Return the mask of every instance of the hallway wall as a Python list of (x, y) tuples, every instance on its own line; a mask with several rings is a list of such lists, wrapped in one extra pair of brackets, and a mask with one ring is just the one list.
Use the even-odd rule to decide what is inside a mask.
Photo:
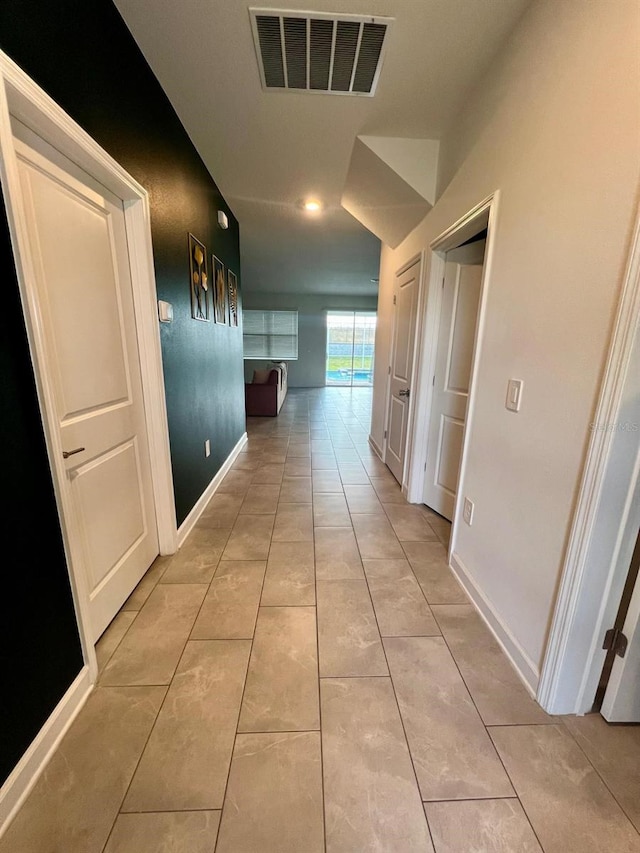
[[(377, 303), (377, 296), (341, 296), (254, 292), (244, 291), (244, 307), (269, 310), (287, 309), (298, 310), (299, 335), (298, 350), (298, 360), (288, 363), (288, 383), (290, 387), (320, 387), (325, 385), (326, 337), (326, 310), (351, 310), (376, 311)], [(265, 366), (265, 360), (248, 360), (244, 362), (245, 381), (250, 383), (254, 370)]]
[[(640, 13), (634, 0), (594, 0), (584, 3), (541, 0), (532, 5), (510, 38), (510, 43), (472, 93), (441, 145), (441, 197), (424, 221), (395, 251), (383, 248), (372, 437), (381, 446), (384, 426), (384, 393), (381, 367), (388, 364), (394, 272), (491, 192), (500, 191), (484, 336), (479, 363), (477, 399), (471, 433), (464, 493), (476, 503), (473, 527), (460, 524), (453, 550), (522, 657), (524, 674), (535, 687), (541, 666), (572, 515), (638, 203), (640, 119)], [(508, 378), (524, 380), (522, 409), (516, 416), (504, 408)]]
[[(244, 408), (241, 329), (191, 320), (187, 236), (190, 231), (239, 275), (239, 227), (113, 4), (107, 0), (84, 3), (68, 0), (49, 5), (38, 0), (5, 0), (0, 6), (0, 47), (149, 191), (158, 297), (173, 302), (175, 321), (161, 327), (162, 346), (178, 524), (184, 519), (244, 432)], [(3, 450), (3, 481), (7, 498), (5, 525), (25, 551), (11, 570), (11, 587), (2, 598), (0, 613), (3, 682), (0, 723), (0, 776), (5, 779), (82, 666), (80, 648), (17, 288), (14, 265), (2, 206), (0, 263), (5, 289), (0, 365)], [(217, 209), (227, 212), (230, 228), (222, 232), (216, 224)], [(204, 439), (211, 438), (211, 457), (204, 459)]]

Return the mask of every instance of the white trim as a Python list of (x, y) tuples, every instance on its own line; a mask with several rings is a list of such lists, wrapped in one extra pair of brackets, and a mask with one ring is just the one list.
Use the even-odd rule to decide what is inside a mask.
[(535, 664), (527, 654), (508, 627), (502, 620), (492, 603), (485, 595), (473, 577), (471, 573), (456, 553), (451, 553), (449, 565), (477, 611), (492, 633), (511, 662), (524, 685), (534, 699), (539, 676), (539, 672)]
[(177, 539), (165, 398), (157, 314), (153, 257), (151, 247), (149, 201), (147, 192), (8, 57), (0, 51), (0, 182), (3, 189), (18, 282), (34, 369), (37, 392), (75, 606), (84, 658), (92, 683), (97, 677), (97, 665), (88, 608), (89, 595), (78, 552), (78, 539), (62, 456), (59, 434), (54, 418), (53, 391), (47, 374), (43, 330), (33, 285), (35, 278), (28, 248), (29, 242), (10, 116), (14, 116), (124, 200), (126, 229), (131, 257), (131, 270), (147, 428), (152, 460), (152, 482), (160, 548), (163, 554), (175, 551)]
[(411, 470), (416, 421), (415, 414), (418, 401), (413, 390), (419, 388), (418, 384), (421, 337), (421, 324), (420, 319), (425, 311), (425, 284), (426, 252), (423, 250), (417, 255), (397, 273), (397, 278), (415, 263), (419, 264), (418, 277), (418, 292), (416, 304), (416, 323), (414, 333), (411, 376), (409, 382), (410, 393), (407, 417), (407, 429), (401, 490), (404, 497), (408, 499), (408, 480)]
[[(633, 710), (634, 704), (631, 698), (638, 688), (637, 677), (637, 655), (634, 669), (634, 646), (637, 641), (636, 633), (639, 629), (640, 619), (640, 584), (636, 579), (622, 627), (629, 645), (628, 652), (624, 659), (616, 656), (610, 674), (601, 706), (601, 714), (609, 722), (640, 722)], [(639, 443), (632, 487), (629, 492), (624, 514), (625, 522), (621, 526), (614, 554), (613, 574), (619, 574), (626, 582), (640, 526), (640, 443)], [(593, 696), (596, 692), (599, 681), (589, 685), (584, 678), (581, 697)], [(636, 364), (640, 374), (640, 352), (636, 356)], [(620, 592), (615, 598), (618, 608), (622, 596)], [(613, 624), (609, 621), (604, 628)], [(610, 593), (608, 600), (614, 598)], [(602, 641), (597, 646), (602, 647)], [(640, 351), (640, 340), (638, 346)]]
[[(420, 251), (396, 270), (394, 276), (393, 299), (393, 314), (390, 354), (387, 376), (385, 399), (384, 435), (382, 461), (387, 464), (389, 416), (391, 400), (391, 377), (397, 329), (397, 309), (398, 279), (413, 266), (419, 264), (419, 271), (417, 285), (418, 289), (416, 326), (414, 333), (414, 343), (412, 367), (412, 372), (409, 382), (410, 390), (414, 387), (417, 375), (417, 350), (418, 332), (424, 277), (424, 252)], [(400, 484), (402, 492), (406, 498), (406, 486), (405, 479), (407, 471), (411, 445), (412, 425), (414, 414), (414, 397), (410, 394), (407, 416), (407, 433), (405, 439), (405, 446), (402, 475)]]
[[(421, 304), (416, 335), (419, 345), (417, 356), (418, 367), (412, 439), (409, 451), (409, 465), (407, 477), (407, 501), (414, 503), (423, 503), (425, 468), (428, 453), (427, 441), (431, 408), (433, 396), (432, 379), (435, 369), (442, 289), (441, 285), (444, 274), (446, 252), (473, 236), (477, 233), (483, 219), (487, 218), (487, 237), (473, 359), (471, 370), (470, 387), (463, 439), (457, 496), (462, 495), (467, 450), (476, 397), (476, 378), (482, 341), (493, 255), (494, 238), (499, 205), (500, 191), (496, 190), (476, 205), (431, 242), (424, 264), (425, 296)], [(454, 546), (456, 520), (461, 510), (461, 504), (457, 499), (453, 519), (451, 552)]]
[(368, 436), (368, 442), (370, 446), (376, 454), (382, 461), (383, 458), (383, 454), (381, 449), (371, 435)]
[[(561, 581), (541, 674), (538, 695), (539, 703), (550, 713), (586, 713), (594, 699), (586, 687), (597, 682), (598, 669), (602, 667), (602, 653), (598, 646), (607, 619), (613, 624), (611, 614), (615, 615), (628, 566), (624, 567), (615, 558), (603, 561), (594, 533), (612, 501), (623, 502), (630, 483), (612, 482), (607, 478), (613, 450), (620, 437), (613, 429), (596, 430), (592, 432), (562, 571)], [(613, 424), (619, 420), (627, 383), (635, 378), (628, 373), (634, 346), (638, 345), (640, 309), (640, 210), (637, 216), (625, 275), (594, 423)], [(585, 643), (585, 626), (592, 640)], [(625, 453), (628, 457), (633, 452), (630, 447)], [(629, 472), (634, 460), (629, 458)]]
[(177, 528), (174, 491), (168, 433), (168, 421), (157, 310), (157, 298), (151, 238), (150, 213), (149, 199), (146, 193), (138, 203), (125, 204), (125, 220), (129, 241), (128, 245), (132, 276), (139, 284), (133, 287), (133, 294), (141, 371), (143, 378), (143, 395), (147, 428), (159, 547), (160, 555), (173, 554), (177, 548)]
[(458, 527), (462, 520), (465, 489), (464, 487), (470, 439), (475, 412), (475, 407), (478, 388), (477, 376), (479, 369), (480, 357), (484, 341), (484, 331), (486, 323), (487, 305), (493, 265), (495, 242), (496, 225), (499, 207), (499, 192), (498, 190), (473, 209), (463, 220), (464, 224), (458, 230), (458, 240), (461, 235), (466, 239), (472, 236), (477, 225), (477, 220), (483, 216), (484, 212), (488, 212), (486, 243), (476, 329), (472, 360), (466, 418), (464, 426), (460, 465), (452, 525), (450, 550), (452, 554), (456, 544)]
[(0, 789), (0, 838), (1, 838), (33, 788), (61, 741), (92, 691), (89, 666), (84, 666), (43, 726), (36, 737)]
[(180, 548), (202, 514), (212, 496), (214, 495), (223, 479), (242, 450), (247, 443), (248, 439), (246, 431), (241, 437), (219, 470), (213, 478), (192, 509), (180, 526), (177, 532), (178, 545)]
[(425, 270), (425, 297), (422, 301), (418, 321), (417, 337), (419, 341), (416, 387), (415, 418), (414, 440), (411, 449), (407, 480), (407, 500), (411, 503), (423, 503), (428, 430), (433, 391), (431, 378), (435, 369), (435, 364), (442, 293), (441, 282), (444, 275), (445, 264), (444, 255), (431, 250), (428, 265), (428, 274)]

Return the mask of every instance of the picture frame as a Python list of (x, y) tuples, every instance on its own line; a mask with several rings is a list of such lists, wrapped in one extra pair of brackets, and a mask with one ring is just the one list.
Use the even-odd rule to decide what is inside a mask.
[(229, 269), (227, 271), (227, 289), (228, 299), (229, 325), (233, 327), (238, 327), (238, 290), (237, 275)]
[(210, 318), (209, 295), (208, 297), (209, 283), (207, 265), (207, 248), (192, 234), (188, 233), (191, 310), (192, 318), (200, 321), (209, 322)]
[(212, 290), (214, 323), (219, 324), (227, 324), (227, 287), (224, 263), (214, 255), (212, 255), (213, 283)]

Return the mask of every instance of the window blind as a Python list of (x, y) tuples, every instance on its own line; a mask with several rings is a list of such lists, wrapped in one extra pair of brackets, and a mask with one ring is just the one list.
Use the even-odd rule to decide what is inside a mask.
[(294, 310), (268, 311), (262, 310), (245, 310), (243, 312), (243, 343), (245, 359), (298, 360), (298, 312)]

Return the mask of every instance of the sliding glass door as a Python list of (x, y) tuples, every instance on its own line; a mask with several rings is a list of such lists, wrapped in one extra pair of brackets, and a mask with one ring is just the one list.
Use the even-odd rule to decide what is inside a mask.
[(338, 311), (328, 311), (327, 316), (326, 384), (340, 386), (373, 386), (373, 366), (375, 339), (376, 312)]

